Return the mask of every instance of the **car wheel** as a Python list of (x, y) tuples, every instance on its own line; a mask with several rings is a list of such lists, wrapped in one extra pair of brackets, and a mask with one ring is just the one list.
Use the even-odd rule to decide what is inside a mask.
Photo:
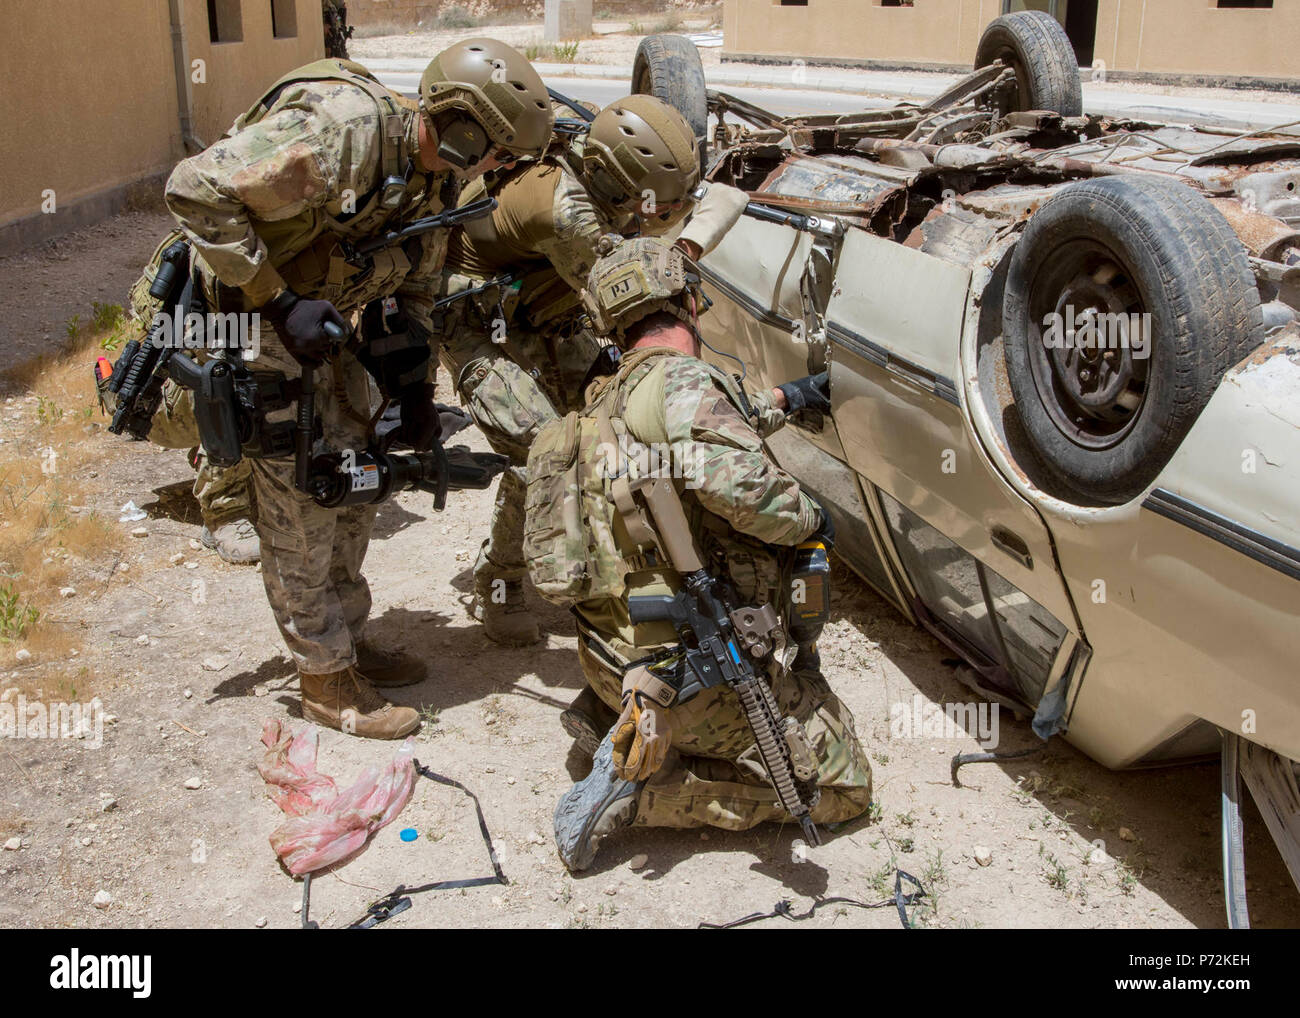
[(1050, 110), (1065, 116), (1079, 116), (1082, 112), (1082, 93), (1078, 61), (1064, 29), (1055, 18), (1043, 11), (1023, 11), (1000, 16), (988, 25), (980, 39), (974, 65), (978, 69), (1001, 59), (1016, 71), (1017, 92), (1000, 110), (1001, 114), (1023, 110)]
[(632, 93), (652, 95), (667, 102), (683, 114), (695, 134), (703, 168), (707, 140), (708, 110), (704, 73), (698, 49), (690, 40), (683, 36), (671, 34), (645, 36), (641, 41), (635, 56), (632, 79)]
[(1222, 214), (1184, 184), (1147, 177), (1114, 177), (1071, 183), (1042, 205), (1030, 220), (1010, 263), (1003, 307), (1006, 364), (1014, 401), (1030, 442), (1062, 497), (1116, 505), (1138, 495), (1166, 464), (1213, 393), (1225, 371), (1263, 341), (1263, 319), (1258, 293), (1245, 250)]

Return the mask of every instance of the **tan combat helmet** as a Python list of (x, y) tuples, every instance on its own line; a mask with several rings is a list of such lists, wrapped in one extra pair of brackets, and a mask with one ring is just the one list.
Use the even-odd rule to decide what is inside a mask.
[(490, 142), (521, 156), (540, 156), (550, 140), (554, 122), (550, 97), (538, 73), (523, 55), (505, 43), (490, 38), (474, 38), (459, 42), (442, 51), (428, 65), (420, 79), (419, 102), (424, 114), (431, 118), (448, 110), (466, 113), (486, 130)]
[(706, 302), (699, 290), (700, 278), (680, 249), (654, 237), (621, 238), (606, 236), (599, 241), (603, 253), (590, 272), (581, 300), (595, 333), (615, 340), (620, 346), (624, 345), (627, 330), (637, 322), (656, 312), (668, 312), (694, 328), (697, 315), (705, 310)]
[(664, 101), (650, 95), (632, 95), (615, 101), (601, 111), (592, 122), (583, 149), (583, 167), (587, 185), (594, 197), (618, 209), (630, 212), (646, 200), (647, 191), (660, 211), (686, 199), (699, 181), (698, 149), (692, 129), (679, 111)]

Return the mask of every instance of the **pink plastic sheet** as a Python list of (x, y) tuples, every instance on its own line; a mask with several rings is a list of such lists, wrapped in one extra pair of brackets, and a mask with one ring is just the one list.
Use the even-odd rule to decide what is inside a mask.
[(289, 734), (277, 720), (265, 720), (262, 741), (267, 749), (258, 767), (271, 797), (289, 816), (270, 836), (271, 846), (292, 874), (299, 875), (329, 867), (359, 852), (372, 834), (392, 821), (410, 800), (415, 779), (413, 742), (406, 740), (382, 772), (370, 766), (352, 786), (340, 793), (333, 779), (316, 771), (318, 731), (307, 727)]

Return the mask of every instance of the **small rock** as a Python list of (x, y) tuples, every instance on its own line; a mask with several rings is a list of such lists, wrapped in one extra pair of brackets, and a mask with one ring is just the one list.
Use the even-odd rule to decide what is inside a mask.
[(191, 699), (193, 695), (192, 689), (187, 688), (183, 691), (183, 695), (185, 699)]
[(65, 828), (70, 828), (76, 826), (79, 821), (75, 818), (70, 817), (64, 820), (64, 824)]
[(484, 722), (485, 725), (492, 725), (495, 723), (496, 719), (495, 715), (490, 714), (485, 717)]
[(105, 796), (101, 798), (100, 807), (100, 812), (108, 812), (117, 808), (118, 802), (116, 798), (109, 796)]
[(227, 666), (228, 661), (224, 659), (215, 657), (209, 657), (202, 660), (202, 669), (215, 672), (223, 670)]
[(60, 588), (59, 593), (60, 597), (65, 599), (75, 597), (77, 593), (75, 587), (68, 586)]
[(147, 538), (149, 535), (149, 530), (145, 527), (135, 527), (131, 532), (132, 538)]
[(702, 832), (700, 836), (700, 841), (707, 841), (711, 839), (708, 833)]
[(579, 913), (585, 913), (588, 909), (586, 904), (581, 903), (576, 906), (575, 911)]
[(256, 919), (254, 924), (256, 928), (264, 928), (267, 924), (268, 920), (266, 916), (261, 916)]
[(992, 861), (992, 854), (990, 849), (985, 846), (975, 846), (974, 851), (974, 858), (978, 865), (982, 867), (986, 867), (990, 865)]
[(1133, 842), (1137, 840), (1135, 835), (1128, 827), (1120, 827), (1118, 833), (1121, 840), (1128, 842)]
[(193, 570), (198, 568), (199, 563), (195, 562), (185, 562), (184, 567), (188, 570)]
[(514, 785), (516, 782), (516, 778), (513, 776), (509, 776), (507, 779), (507, 785)]
[(125, 573), (129, 571), (130, 567), (129, 563), (125, 562), (118, 563), (117, 571), (121, 573)]
[(604, 893), (609, 896), (615, 896), (618, 892), (618, 886), (612, 884), (604, 888)]
[(185, 779), (184, 787), (189, 790), (199, 790), (202, 786), (202, 779), (196, 776)]
[(1092, 848), (1087, 857), (1087, 860), (1090, 865), (1099, 866), (1104, 864), (1109, 859), (1106, 853), (1100, 846)]
[(87, 836), (80, 839), (80, 842), (83, 847), (89, 847), (93, 843), (93, 839), (89, 836)]
[(296, 914), (301, 913), (301, 902), (296, 902), (292, 907), (292, 912)]
[(15, 655), (16, 662), (26, 662), (30, 660), (32, 656), (30, 650), (23, 648), (17, 651)]
[(485, 767), (485, 773), (490, 774), (495, 773), (495, 767), (490, 765)]
[(15, 836), (5, 841), (3, 848), (7, 851), (18, 851), (22, 846), (20, 838)]
[(171, 555), (169, 560), (172, 565), (179, 565), (185, 561), (185, 556), (181, 551)]
[(191, 550), (195, 550), (196, 551), (201, 550), (202, 546), (199, 541), (194, 539), (190, 539), (188, 543)]
[(532, 831), (527, 835), (527, 840), (530, 844), (539, 845), (543, 845), (545, 841), (544, 837), (537, 831)]
[(645, 867), (648, 862), (648, 856), (645, 854), (635, 854), (628, 862), (628, 868), (633, 871), (639, 870)]
[(141, 634), (136, 639), (137, 645), (144, 646), (148, 646), (150, 643), (150, 637), (146, 634)]
[(255, 697), (263, 697), (267, 695), (269, 691), (267, 686), (264, 684), (258, 684), (254, 686), (253, 693)]
[(95, 895), (92, 902), (93, 906), (98, 909), (106, 909), (112, 904), (114, 899), (110, 893), (101, 889)]

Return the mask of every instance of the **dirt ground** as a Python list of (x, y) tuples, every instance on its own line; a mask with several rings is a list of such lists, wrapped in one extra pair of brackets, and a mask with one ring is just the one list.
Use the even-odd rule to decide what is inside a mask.
[[(405, 495), (383, 507), (366, 567), (374, 590), (373, 637), (427, 657), (432, 677), (393, 696), (426, 712), (415, 748), (420, 761), (478, 793), (509, 884), (421, 894), (392, 927), (683, 926), (733, 919), (790, 898), (800, 910), (822, 895), (880, 902), (891, 897), (896, 867), (919, 878), (929, 892), (914, 921), (946, 927), (1222, 927), (1216, 769), (1208, 766), (1140, 773), (1110, 773), (1056, 739), (1040, 758), (967, 768), (960, 790), (949, 782), (949, 758), (978, 748), (972, 738), (899, 738), (890, 729), (892, 703), (969, 701), (946, 651), (840, 569), (833, 620), (822, 642), (827, 678), (853, 710), (874, 768), (877, 803), (870, 818), (847, 826), (796, 862), (792, 828), (769, 825), (748, 833), (627, 830), (606, 841), (590, 874), (568, 877), (550, 841), (555, 800), (586, 770), (557, 721), (581, 682), (567, 614), (540, 604), (547, 639), (541, 647), (507, 651), (487, 641), (466, 612), (472, 554), (485, 529), (492, 492), (470, 492), (435, 514), (427, 496)], [(256, 771), (263, 719), (299, 724), (295, 677), (270, 616), (256, 568), (228, 566), (197, 546), (198, 522), (183, 455), (109, 436), (91, 422), (77, 432), (98, 468), (82, 477), (84, 506), (107, 522), (110, 537), (96, 553), (70, 557), (63, 580), (76, 595), (29, 589), (52, 605), (45, 622), (65, 635), (20, 662), (23, 642), (0, 643), (0, 686), (32, 692), (74, 675), (79, 700), (98, 694), (111, 716), (100, 749), (73, 739), (0, 742), (0, 843), (17, 836), (18, 850), (0, 850), (0, 926), (291, 926), (300, 924), (301, 885), (279, 867), (266, 839), (283, 818)], [(89, 315), (89, 301), (120, 301), (163, 226), (162, 218), (137, 212), (0, 265), (0, 324), (8, 363), (59, 341), (72, 314)], [(491, 875), (470, 800), (458, 791), (421, 780), (408, 807), (358, 858), (315, 882), (310, 915), (325, 926), (343, 925), (396, 885)], [(1258, 926), (1300, 926), (1300, 899), (1252, 808), (1247, 821), (1252, 913)], [(13, 385), (0, 394), (0, 457), (45, 444), (41, 399)], [(397, 747), (321, 731), (319, 768), (343, 782), (387, 761)], [(830, 906), (805, 925), (897, 928), (896, 911)], [(1002, 714), (1002, 749), (1032, 746), (1028, 724)], [(118, 510), (130, 499), (150, 513), (143, 523), (118, 523)], [(34, 575), (9, 577), (19, 588), (53, 582)], [(112, 896), (106, 908), (91, 904), (100, 890)], [(410, 844), (398, 838), (404, 827), (420, 832)], [(992, 856), (987, 867), (975, 862), (977, 847)]]

